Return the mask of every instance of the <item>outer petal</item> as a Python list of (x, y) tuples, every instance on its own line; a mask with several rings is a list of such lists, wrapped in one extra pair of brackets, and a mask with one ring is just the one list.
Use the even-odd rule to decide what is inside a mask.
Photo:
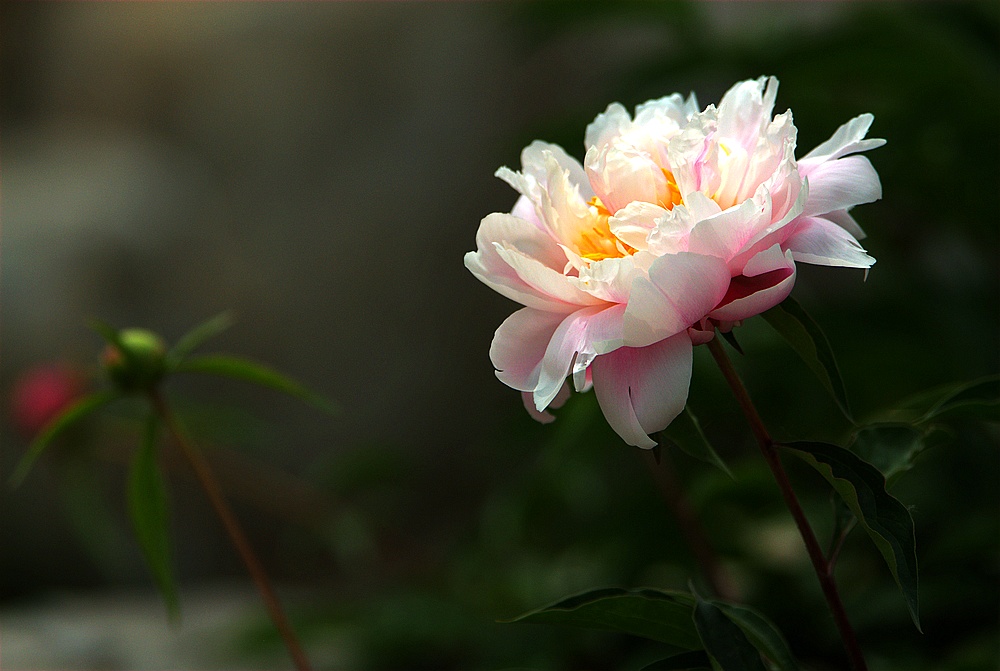
[(795, 261), (819, 265), (864, 268), (869, 268), (875, 263), (875, 259), (869, 256), (853, 236), (841, 227), (825, 218), (815, 217), (802, 217), (799, 221), (799, 225), (794, 235), (788, 239), (784, 246), (792, 252)]
[(624, 305), (603, 305), (607, 307), (587, 307), (567, 316), (556, 328), (546, 348), (540, 365), (538, 381), (533, 393), (536, 409), (541, 411), (546, 408), (559, 391), (565, 378), (576, 370), (585, 368), (596, 356), (613, 350), (622, 344), (621, 333)]
[(824, 218), (838, 225), (859, 241), (865, 239), (867, 235), (850, 213), (846, 210), (838, 210), (823, 214)]
[[(527, 392), (522, 392), (522, 401), (527, 411), (532, 418), (543, 424), (548, 424), (554, 422), (556, 417), (546, 410), (544, 411), (538, 411), (535, 407), (532, 394)], [(563, 387), (550, 404), (548, 408), (557, 409), (562, 407), (571, 395), (570, 389), (568, 383), (564, 383)]]
[(837, 210), (843, 210), (858, 204), (872, 202), (881, 198), (882, 190), (878, 175), (868, 159), (862, 156), (851, 156), (834, 161), (830, 161), (817, 166), (808, 175), (809, 195), (802, 213), (808, 215), (822, 214)]
[(533, 391), (538, 384), (540, 365), (553, 334), (567, 315), (528, 308), (523, 308), (509, 316), (496, 331), (490, 349), (490, 358), (496, 370), (497, 377), (505, 384), (517, 390), (528, 392)]
[(726, 294), (730, 281), (730, 273), (724, 261), (714, 257), (684, 252), (657, 258), (650, 267), (648, 279), (640, 276), (634, 280), (630, 298), (625, 313), (623, 332), (625, 344), (631, 347), (644, 347), (683, 331), (706, 315)]
[[(508, 249), (516, 249), (526, 258), (545, 259), (554, 264), (561, 255), (565, 266), (565, 255), (548, 235), (529, 222), (512, 215), (495, 213), (483, 219), (476, 236), (478, 250), (465, 255), (465, 265), (476, 277), (499, 293), (526, 306), (544, 310), (565, 313), (571, 312), (578, 307), (526, 283), (518, 273), (502, 258), (496, 245), (497, 241), (504, 241)], [(534, 261), (540, 266), (544, 267), (540, 261)]]
[(524, 283), (528, 287), (543, 295), (551, 297), (564, 303), (578, 306), (599, 304), (603, 301), (580, 289), (569, 282), (567, 276), (519, 250), (505, 246), (501, 243), (494, 243), (497, 255), (514, 270), (516, 274)]
[(597, 358), (592, 365), (594, 389), (603, 412), (610, 425), (628, 444), (648, 449), (657, 444), (647, 435), (664, 429), (683, 409), (686, 403), (692, 370), (692, 342), (685, 331), (644, 348), (624, 347)]
[(874, 119), (873, 114), (865, 113), (840, 126), (830, 139), (819, 145), (799, 160), (800, 171), (804, 176), (808, 175), (815, 167), (825, 162), (837, 159), (846, 155), (879, 147), (885, 144), (885, 139), (863, 139), (867, 133)]
[(795, 267), (791, 251), (782, 254), (777, 245), (757, 255), (747, 263), (745, 273), (750, 273), (733, 278), (725, 295), (717, 308), (707, 316), (722, 321), (736, 321), (746, 319), (765, 311), (778, 304), (790, 294), (795, 281)]

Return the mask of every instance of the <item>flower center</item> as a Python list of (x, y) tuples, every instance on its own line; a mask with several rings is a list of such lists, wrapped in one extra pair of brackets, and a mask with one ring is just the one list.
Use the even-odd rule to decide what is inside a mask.
[(667, 183), (667, 191), (657, 204), (665, 209), (670, 210), (677, 205), (683, 204), (683, 199), (676, 183), (674, 176), (669, 169), (661, 168)]
[(578, 238), (576, 243), (577, 251), (581, 258), (591, 261), (597, 261), (609, 258), (619, 258), (636, 253), (636, 249), (622, 242), (611, 232), (608, 222), (611, 213), (598, 197), (594, 196), (588, 202), (592, 225), (579, 231)]

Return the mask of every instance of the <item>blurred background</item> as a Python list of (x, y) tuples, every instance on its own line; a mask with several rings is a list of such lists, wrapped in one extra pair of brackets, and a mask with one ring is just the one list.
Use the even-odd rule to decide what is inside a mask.
[[(801, 266), (794, 295), (824, 328), (836, 352), (857, 416), (865, 417), (928, 388), (1000, 371), (998, 188), (1000, 184), (1000, 12), (996, 3), (506, 3), (3, 3), (0, 7), (0, 156), (2, 163), (0, 374), (0, 472), (5, 480), (29, 443), (36, 405), (98, 387), (100, 339), (85, 326), (89, 318), (155, 330), (169, 340), (216, 313), (232, 308), (238, 324), (204, 348), (264, 361), (334, 399), (343, 410), (331, 419), (295, 401), (239, 383), (176, 378), (166, 388), (216, 469), (319, 669), (635, 669), (661, 656), (653, 645), (617, 635), (496, 622), (576, 592), (607, 585), (685, 588), (697, 571), (642, 456), (606, 428), (592, 395), (575, 396), (548, 427), (529, 420), (517, 394), (496, 380), (487, 354), (493, 331), (515, 306), (475, 280), (461, 265), (482, 216), (511, 208), (516, 194), (492, 174), (500, 165), (518, 167), (521, 148), (536, 138), (556, 142), (581, 159), (584, 127), (613, 100), (629, 106), (678, 91), (712, 104), (736, 81), (770, 73), (781, 81), (776, 112), (794, 109), (801, 156), (858, 113), (874, 112), (873, 134), (889, 144), (869, 154), (883, 181), (884, 199), (855, 211), (877, 263), (870, 274)], [(146, 572), (124, 513), (124, 473), (139, 436), (139, 408), (124, 402), (81, 426), (54, 446), (19, 489), (0, 492), (0, 662), (9, 668), (156, 669), (282, 668), (287, 659), (234, 552), (187, 468), (165, 443), (183, 618), (171, 625)], [(954, 422), (948, 443), (927, 452), (894, 492), (913, 509), (922, 574), (923, 636), (914, 631), (887, 569), (860, 531), (850, 538), (837, 577), (873, 668), (995, 669), (998, 589), (998, 428), (995, 422)], [(840, 648), (793, 527), (707, 352), (698, 351), (690, 403), (736, 479), (676, 452), (666, 454), (742, 598), (775, 620), (809, 669), (838, 669)], [(830, 438), (838, 412), (808, 370), (765, 324), (756, 319), (737, 331), (747, 356), (736, 361), (776, 436)], [(824, 483), (793, 469), (820, 530), (829, 506)]]

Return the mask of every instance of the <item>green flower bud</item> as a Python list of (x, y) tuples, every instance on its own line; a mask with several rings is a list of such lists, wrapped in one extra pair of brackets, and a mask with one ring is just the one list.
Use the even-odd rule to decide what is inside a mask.
[(164, 375), (166, 346), (164, 342), (156, 333), (143, 329), (133, 328), (120, 331), (118, 335), (121, 348), (110, 343), (104, 350), (102, 360), (104, 367), (112, 381), (124, 392), (140, 392), (152, 389)]

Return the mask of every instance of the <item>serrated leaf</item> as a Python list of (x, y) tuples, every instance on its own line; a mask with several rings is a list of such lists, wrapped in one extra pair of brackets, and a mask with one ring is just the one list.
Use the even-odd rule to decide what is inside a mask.
[(171, 550), (169, 534), (169, 517), (166, 490), (156, 458), (156, 441), (158, 422), (156, 415), (151, 413), (146, 425), (142, 442), (132, 461), (128, 482), (128, 508), (136, 538), (149, 569), (160, 591), (171, 617), (177, 617), (179, 610), (177, 594), (171, 563)]
[(698, 599), (694, 609), (693, 620), (699, 636), (705, 649), (712, 661), (725, 671), (766, 671), (757, 649), (751, 644), (743, 630), (726, 615), (720, 607), (711, 602)]
[(12, 487), (18, 487), (26, 476), (34, 463), (40, 456), (51, 442), (68, 428), (104, 405), (120, 397), (118, 392), (111, 390), (107, 390), (87, 395), (77, 400), (47, 424), (30, 444), (26, 453), (16, 467), (9, 481)]
[(733, 623), (739, 627), (753, 646), (768, 659), (772, 662), (778, 671), (798, 671), (799, 667), (784, 638), (774, 624), (758, 612), (748, 607), (716, 601), (712, 601)]
[(829, 482), (849, 507), (882, 554), (900, 589), (914, 624), (920, 630), (918, 610), (918, 578), (914, 527), (911, 515), (905, 506), (887, 492), (885, 478), (879, 470), (850, 451), (835, 445), (817, 442), (796, 442), (781, 444), (814, 468)]
[(731, 477), (733, 476), (725, 463), (719, 456), (705, 435), (697, 418), (688, 406), (660, 434), (688, 455), (717, 467)]
[(211, 374), (249, 382), (273, 389), (290, 395), (304, 401), (325, 412), (332, 414), (337, 411), (337, 407), (330, 401), (324, 397), (309, 390), (294, 380), (264, 365), (237, 357), (221, 355), (206, 355), (189, 358), (177, 364), (175, 371)]
[(702, 650), (679, 653), (678, 654), (652, 663), (642, 667), (641, 671), (711, 671), (711, 662), (706, 652)]
[(883, 424), (864, 427), (855, 433), (850, 449), (863, 460), (873, 465), (885, 476), (887, 484), (891, 485), (900, 475), (912, 467), (914, 458), (926, 448), (925, 432), (911, 425), (905, 424)]
[(232, 311), (226, 311), (215, 316), (195, 327), (182, 336), (166, 354), (166, 367), (171, 370), (205, 342), (227, 330), (234, 322)]
[(618, 588), (608, 588), (591, 591), (524, 614), (507, 621), (512, 622), (554, 624), (622, 632), (671, 645), (681, 650), (696, 650), (702, 647), (691, 618), (691, 609), (695, 600), (689, 593), (648, 589), (629, 590)]
[(845, 387), (828, 340), (819, 326), (792, 297), (788, 297), (780, 304), (761, 314), (764, 318), (789, 344), (817, 376), (823, 385), (831, 394), (845, 416), (853, 422), (851, 415)]

